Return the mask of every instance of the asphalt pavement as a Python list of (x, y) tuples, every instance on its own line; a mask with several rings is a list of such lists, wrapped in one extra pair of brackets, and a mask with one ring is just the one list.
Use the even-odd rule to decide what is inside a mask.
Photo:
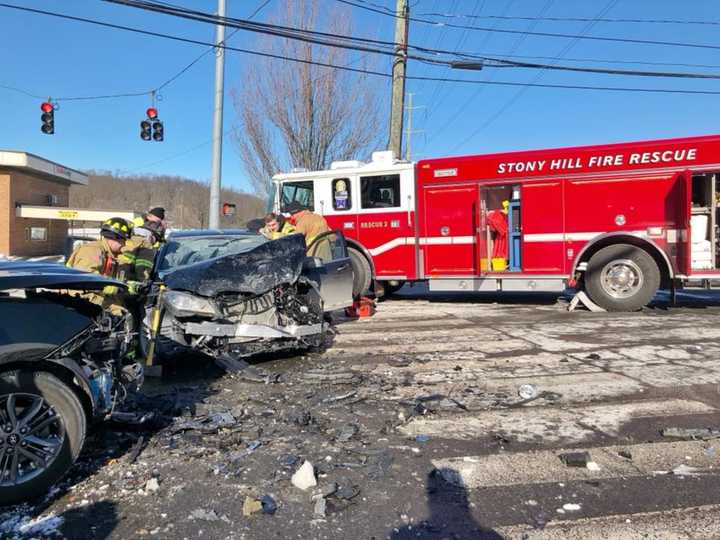
[[(371, 319), (350, 320), (338, 314), (325, 351), (276, 354), (251, 361), (267, 378), (229, 375), (201, 358), (183, 358), (162, 381), (151, 381), (129, 411), (138, 415), (155, 410), (154, 417), (140, 425), (114, 423), (96, 428), (72, 474), (43, 501), (0, 511), (1, 538), (301, 538), (305, 539), (498, 538), (720, 538), (720, 295), (700, 292), (680, 295), (677, 307), (662, 293), (651, 307), (633, 314), (567, 312), (567, 299), (553, 296), (429, 294), (424, 288), (405, 288), (392, 299), (381, 303)], [(559, 457), (566, 453), (582, 453), (573, 467)], [(308, 461), (310, 476), (296, 472)], [(302, 480), (314, 485), (300, 490)]]

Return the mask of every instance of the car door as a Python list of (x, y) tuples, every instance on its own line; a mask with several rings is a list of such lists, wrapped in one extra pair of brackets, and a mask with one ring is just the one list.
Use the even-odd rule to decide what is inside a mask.
[(307, 255), (315, 260), (317, 264), (308, 266), (304, 273), (309, 277), (319, 283), (325, 311), (329, 311), (351, 306), (353, 302), (352, 294), (353, 282), (353, 271), (344, 236), (340, 231), (330, 231), (321, 234), (314, 239), (308, 248)]

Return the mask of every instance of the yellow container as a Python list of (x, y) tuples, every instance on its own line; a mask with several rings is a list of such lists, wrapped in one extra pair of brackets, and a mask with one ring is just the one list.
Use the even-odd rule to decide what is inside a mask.
[(492, 258), (492, 267), (493, 271), (503, 271), (507, 269), (507, 260), (504, 258)]

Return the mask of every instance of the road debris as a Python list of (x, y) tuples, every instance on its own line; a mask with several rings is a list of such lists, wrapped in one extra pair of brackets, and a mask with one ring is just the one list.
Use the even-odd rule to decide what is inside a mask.
[(277, 510), (277, 504), (273, 497), (269, 495), (264, 495), (261, 500), (262, 510), (264, 514), (274, 515)]
[(587, 468), (588, 463), (592, 461), (591, 457), (589, 453), (585, 451), (581, 452), (573, 452), (563, 453), (558, 455), (559, 459), (569, 467)]
[(190, 520), (197, 520), (213, 522), (222, 519), (214, 510), (208, 510), (201, 508), (199, 508), (192, 511), (189, 517)]
[(247, 496), (244, 501), (242, 509), (244, 517), (247, 517), (260, 512), (263, 510), (263, 505), (260, 501), (253, 497)]
[(158, 482), (157, 478), (151, 478), (146, 482), (145, 487), (145, 491), (148, 493), (153, 493), (157, 492), (160, 488), (159, 482)]
[(322, 403), (334, 403), (342, 401), (348, 399), (357, 395), (357, 391), (352, 391), (345, 394), (334, 396), (329, 397), (322, 400)]
[(699, 475), (704, 474), (704, 471), (698, 468), (686, 465), (687, 464), (682, 464), (674, 468), (671, 472), (673, 475), (680, 476), (695, 476)]
[(327, 502), (325, 498), (321, 496), (312, 497), (315, 501), (314, 510), (313, 509), (314, 516), (320, 518), (325, 517), (327, 508)]
[(704, 428), (684, 428), (673, 427), (664, 429), (660, 432), (664, 437), (697, 440), (708, 440), (718, 438), (720, 438), (720, 429)]
[(631, 461), (633, 460), (633, 457), (631, 452), (627, 450), (621, 450), (617, 452), (619, 456)]
[(313, 466), (309, 461), (305, 461), (297, 471), (293, 475), (291, 479), (292, 484), (298, 488), (304, 491), (317, 485), (317, 480), (316, 480)]
[(566, 511), (578, 511), (582, 508), (580, 504), (572, 503), (565, 503), (562, 508)]
[(358, 425), (353, 424), (347, 424), (339, 429), (336, 439), (339, 442), (347, 442), (353, 438), (359, 431)]
[(534, 385), (530, 384), (522, 384), (518, 389), (518, 394), (522, 400), (528, 400), (533, 398), (538, 395), (538, 390)]

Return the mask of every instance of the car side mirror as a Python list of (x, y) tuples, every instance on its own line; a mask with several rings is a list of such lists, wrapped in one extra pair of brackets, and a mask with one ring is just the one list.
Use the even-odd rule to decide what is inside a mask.
[(303, 264), (303, 269), (319, 269), (324, 267), (324, 263), (322, 259), (318, 257), (306, 257)]

